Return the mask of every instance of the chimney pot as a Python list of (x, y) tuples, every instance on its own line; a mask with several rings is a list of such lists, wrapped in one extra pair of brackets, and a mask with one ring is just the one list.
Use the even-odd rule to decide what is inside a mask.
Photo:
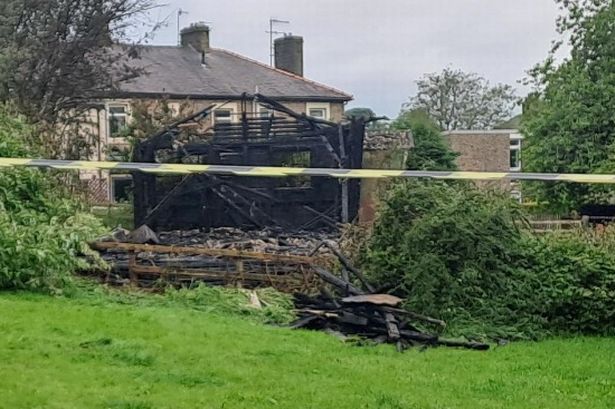
[(275, 56), (275, 64), (276, 68), (286, 71), (299, 76), (303, 76), (303, 37), (298, 36), (288, 35), (275, 40), (274, 44)]
[(210, 28), (204, 23), (194, 23), (187, 27), (181, 30), (181, 45), (185, 47), (191, 46), (197, 51), (201, 53), (207, 53), (210, 48)]

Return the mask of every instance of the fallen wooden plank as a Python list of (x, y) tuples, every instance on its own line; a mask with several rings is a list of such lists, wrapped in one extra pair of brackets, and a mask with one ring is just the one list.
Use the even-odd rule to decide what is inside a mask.
[(355, 287), (351, 284), (337, 277), (336, 276), (320, 267), (314, 266), (313, 269), (315, 273), (325, 281), (330, 284), (334, 286), (343, 292), (345, 292), (356, 295), (364, 294), (361, 290)]
[(394, 307), (402, 303), (402, 299), (392, 295), (386, 294), (369, 294), (365, 295), (360, 295), (356, 296), (346, 297), (342, 299), (342, 303), (347, 304), (368, 304), (389, 306)]
[(95, 250), (101, 251), (114, 250), (120, 250), (132, 252), (148, 252), (162, 254), (185, 254), (204, 255), (234, 258), (253, 259), (266, 261), (293, 262), (299, 264), (309, 265), (317, 263), (322, 260), (313, 257), (265, 253), (247, 252), (231, 249), (216, 249), (192, 246), (171, 246), (110, 242), (99, 242), (90, 242), (90, 247)]

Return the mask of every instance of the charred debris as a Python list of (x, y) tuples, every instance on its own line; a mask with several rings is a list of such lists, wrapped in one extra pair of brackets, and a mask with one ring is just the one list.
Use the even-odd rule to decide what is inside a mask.
[[(165, 230), (226, 227), (246, 229), (278, 228), (286, 230), (335, 230), (338, 223), (347, 223), (357, 217), (360, 197), (360, 181), (318, 177), (297, 176), (282, 178), (260, 177), (245, 177), (233, 175), (206, 175), (164, 176), (135, 172), (133, 176), (135, 226), (146, 224), (155, 230)], [(242, 108), (237, 121), (216, 121), (211, 127), (206, 120), (215, 112), (212, 106), (181, 120), (138, 144), (133, 155), (134, 162), (144, 162), (252, 166), (342, 168), (362, 168), (364, 139), (366, 122), (362, 119), (335, 123), (300, 114), (263, 95), (245, 96), (241, 103)], [(253, 113), (252, 104), (259, 104), (261, 111), (257, 114)]]
[[(251, 289), (267, 286), (294, 295), (297, 319), (290, 327), (325, 331), (342, 338), (364, 339), (370, 342), (394, 344), (401, 351), (413, 346), (448, 346), (479, 350), (489, 349), (487, 344), (443, 339), (437, 334), (446, 327), (444, 322), (403, 309), (403, 300), (388, 294), (379, 294), (362, 273), (339, 250), (336, 242), (339, 237), (333, 233), (326, 235), (311, 232), (289, 233), (274, 230), (246, 231), (233, 228), (220, 228), (209, 230), (173, 231), (156, 234), (145, 225), (133, 232), (117, 231), (111, 236), (90, 245), (93, 249), (98, 250), (111, 267), (110, 271), (94, 272), (108, 283), (154, 289), (170, 285), (189, 286), (200, 282)], [(426, 327), (438, 329), (434, 333), (423, 331)]]
[[(327, 331), (341, 337), (356, 337), (379, 343), (393, 343), (400, 350), (416, 345), (461, 347), (481, 350), (489, 348), (484, 344), (443, 340), (438, 335), (424, 332), (420, 328), (445, 326), (441, 321), (402, 309), (403, 300), (388, 294), (381, 294), (339, 249), (340, 226), (355, 219), (359, 209), (360, 181), (317, 177), (266, 178), (229, 175), (202, 175), (162, 176), (136, 172), (133, 176), (135, 225), (140, 227), (132, 232), (117, 230), (112, 235), (90, 244), (111, 267), (108, 271), (91, 272), (110, 284), (135, 286), (155, 290), (161, 286), (188, 286), (199, 283), (247, 288), (271, 287), (294, 295), (297, 318), (292, 327)], [(224, 165), (362, 168), (366, 120), (359, 119), (337, 124), (299, 114), (262, 95), (243, 99), (240, 122), (222, 122), (206, 128), (205, 119), (214, 112), (212, 106), (179, 121), (137, 145), (133, 159), (139, 162), (166, 163), (190, 163)], [(248, 104), (257, 103), (266, 108), (266, 115), (248, 115)]]

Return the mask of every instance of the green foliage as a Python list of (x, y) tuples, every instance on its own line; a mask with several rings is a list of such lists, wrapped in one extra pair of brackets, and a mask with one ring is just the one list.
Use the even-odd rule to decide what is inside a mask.
[[(27, 289), (47, 291), (59, 291), (70, 281), (71, 274), (86, 263), (76, 256), (88, 252), (86, 242), (102, 232), (101, 225), (94, 217), (84, 213), (78, 203), (70, 199), (67, 193), (53, 178), (43, 171), (31, 169), (2, 169), (0, 173), (0, 289)], [(21, 119), (11, 116), (5, 108), (0, 108), (0, 156), (11, 157), (27, 156), (30, 151), (25, 142), (28, 138), (30, 130)]]
[(121, 227), (125, 229), (132, 230), (134, 227), (133, 205), (129, 203), (123, 203), (121, 204), (117, 204), (106, 206), (96, 206), (91, 209), (91, 213), (100, 219), (104, 226), (111, 230), (117, 227)]
[[(165, 297), (172, 302), (200, 310), (228, 315), (235, 315), (251, 317), (260, 322), (278, 324), (285, 324), (290, 322), (294, 319), (292, 298), (273, 289), (262, 289), (251, 292), (243, 290), (209, 286), (202, 284), (190, 289), (186, 288), (176, 290), (170, 289), (165, 293)], [(257, 297), (262, 307), (257, 307), (250, 304), (251, 293)]]
[[(176, 289), (172, 287), (167, 288), (160, 294), (143, 293), (134, 291), (126, 292), (110, 288), (103, 287), (82, 279), (74, 290), (66, 294), (75, 299), (86, 300), (99, 304), (105, 305), (111, 302), (133, 305), (143, 307), (178, 307), (227, 316), (243, 317), (260, 323), (277, 324), (287, 324), (295, 318), (293, 311), (294, 305), (290, 296), (269, 288), (259, 289), (252, 291), (199, 284), (193, 287)], [(260, 308), (252, 304), (252, 297), (256, 297), (260, 303)]]
[(438, 128), (437, 124), (422, 110), (415, 110), (411, 111), (402, 112), (393, 124), (393, 128), (401, 130), (411, 130), (415, 147), (409, 150), (406, 165), (407, 169), (412, 170), (431, 170), (438, 171), (453, 170), (457, 169), (455, 161), (458, 154), (452, 151), (444, 140), (441, 133)]
[(440, 182), (406, 182), (395, 186), (386, 200), (365, 253), (364, 266), (375, 283), (392, 288), (394, 292), (407, 298), (411, 310), (446, 319), (451, 325), (450, 331), (461, 334), (511, 338), (538, 338), (555, 333), (612, 334), (615, 327), (615, 258), (608, 249), (579, 235), (535, 237), (521, 230), (523, 215), (520, 209), (504, 194), (482, 192), (468, 184), (448, 184)]
[(412, 133), (415, 145), (409, 152), (406, 167), (410, 170), (434, 170), (439, 171), (456, 170), (457, 166), (455, 160), (459, 155), (451, 150), (443, 139), (440, 132), (423, 124), (418, 124), (412, 127)]
[(377, 116), (374, 111), (370, 108), (355, 107), (357, 108), (348, 109), (344, 114), (346, 118), (350, 119), (355, 118), (360, 118), (367, 121), (368, 120)]
[[(602, 0), (562, 2), (567, 14), (559, 20), (559, 31), (570, 37), (572, 49), (570, 58), (558, 67), (554, 67), (554, 56), (549, 56), (546, 62), (534, 68), (530, 74), (540, 92), (531, 95), (531, 108), (524, 114), (522, 128), (526, 138), (524, 142), (524, 169), (533, 172), (605, 173), (615, 171), (614, 161), (615, 155), (615, 76), (612, 68), (615, 63), (615, 33), (611, 25), (615, 18), (615, 2)], [(559, 183), (535, 183), (526, 185), (526, 193), (540, 203), (545, 203), (548, 210), (559, 213), (566, 213), (577, 209), (585, 203), (610, 202), (615, 198), (613, 188), (603, 186)]]
[(187, 100), (179, 104), (175, 110), (167, 98), (159, 100), (132, 100), (130, 106), (130, 120), (121, 132), (120, 136), (126, 139), (129, 143), (129, 148), (113, 148), (112, 154), (124, 161), (131, 161), (133, 150), (137, 144), (151, 136), (180, 119), (186, 116), (190, 113), (190, 105)]
[(411, 130), (413, 126), (421, 125), (438, 130), (441, 130), (438, 125), (429, 115), (425, 110), (421, 109), (415, 109), (411, 110), (402, 111), (392, 124), (393, 129), (406, 130)]
[(545, 320), (545, 328), (556, 333), (613, 334), (615, 323), (615, 256), (610, 249), (604, 248), (602, 240), (612, 243), (615, 239), (615, 231), (611, 231), (598, 242), (590, 242), (577, 232), (548, 236), (540, 240), (533, 240), (528, 243), (526, 260), (532, 263), (525, 266), (534, 277), (533, 291), (538, 314)]

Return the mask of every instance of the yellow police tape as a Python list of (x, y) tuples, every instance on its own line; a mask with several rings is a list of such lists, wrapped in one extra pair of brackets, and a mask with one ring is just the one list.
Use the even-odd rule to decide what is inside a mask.
[(312, 176), (325, 176), (339, 178), (359, 178), (363, 179), (404, 177), (409, 178), (427, 178), (451, 180), (521, 180), (558, 181), (599, 184), (610, 184), (615, 183), (615, 175), (595, 174), (557, 174), (535, 173), (505, 172), (475, 172), (417, 171), (373, 169), (306, 168), (214, 165), (188, 164), (169, 164), (147, 163), (91, 161), (78, 161), (12, 158), (0, 158), (0, 167), (31, 167), (73, 170), (116, 170), (137, 171), (155, 174), (204, 174), (227, 175), (259, 177), (284, 177), (301, 175)]

